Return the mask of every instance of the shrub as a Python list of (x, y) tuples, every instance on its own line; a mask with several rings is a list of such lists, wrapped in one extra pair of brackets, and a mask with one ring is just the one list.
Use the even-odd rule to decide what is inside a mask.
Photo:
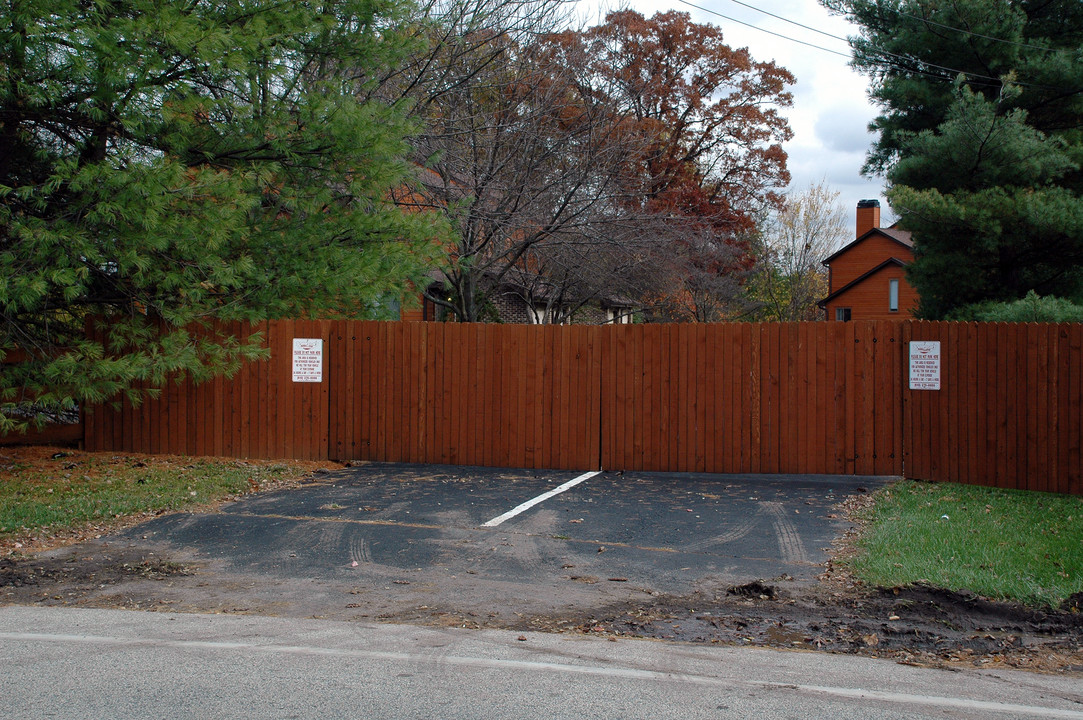
[(1015, 301), (997, 302), (990, 301), (966, 306), (958, 310), (948, 318), (952, 320), (994, 322), (1048, 322), (1052, 323), (1075, 322), (1083, 322), (1083, 305), (1076, 304), (1067, 299), (1050, 296), (1041, 297), (1031, 289), (1024, 298)]

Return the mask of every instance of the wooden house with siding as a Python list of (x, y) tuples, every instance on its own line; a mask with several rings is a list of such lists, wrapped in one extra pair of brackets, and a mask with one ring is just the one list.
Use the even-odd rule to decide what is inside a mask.
[(913, 245), (911, 233), (893, 226), (886, 228), (880, 228), (880, 206), (878, 200), (863, 200), (858, 203), (856, 217), (856, 239), (823, 261), (829, 272), (829, 295), (817, 304), (825, 309), (827, 321), (872, 320), (902, 318), (911, 318), (917, 309), (918, 295), (905, 278), (905, 268), (913, 259)]

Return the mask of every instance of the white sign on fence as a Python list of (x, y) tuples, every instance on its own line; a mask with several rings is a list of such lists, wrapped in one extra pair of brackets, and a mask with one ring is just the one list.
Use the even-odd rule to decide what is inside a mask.
[(941, 390), (941, 353), (940, 341), (910, 341), (909, 346), (909, 390)]
[(322, 359), (323, 343), (322, 339), (293, 338), (293, 353), (292, 376), (293, 382), (322, 382), (323, 376), (323, 364)]

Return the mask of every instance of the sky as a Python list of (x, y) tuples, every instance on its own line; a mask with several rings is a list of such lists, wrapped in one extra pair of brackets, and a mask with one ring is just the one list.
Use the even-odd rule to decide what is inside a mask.
[[(747, 47), (755, 61), (773, 61), (796, 76), (792, 107), (784, 110), (795, 137), (783, 146), (788, 154), (792, 189), (799, 190), (821, 181), (839, 194), (839, 202), (852, 213), (861, 199), (880, 199), (884, 226), (893, 220), (883, 192), (883, 179), (861, 177), (860, 170), (874, 137), (865, 128), (878, 112), (868, 101), (868, 79), (848, 66), (850, 51), (846, 43), (753, 10), (748, 5), (840, 38), (858, 34), (857, 28), (842, 17), (832, 15), (815, 0), (687, 0), (702, 10), (677, 0), (626, 0), (618, 6), (627, 6), (649, 17), (657, 12), (675, 10), (690, 13), (694, 22), (709, 23), (722, 27), (724, 40), (732, 47)], [(755, 28), (766, 30), (840, 53), (835, 54), (772, 35)], [(596, 14), (601, 12), (611, 5), (594, 4)]]

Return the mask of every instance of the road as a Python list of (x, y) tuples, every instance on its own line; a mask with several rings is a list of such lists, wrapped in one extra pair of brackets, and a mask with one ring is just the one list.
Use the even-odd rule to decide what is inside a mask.
[(568, 635), (446, 629), (253, 616), (177, 614), (88, 609), (0, 606), (0, 715), (16, 718), (303, 718), (653, 718), (933, 718), (1083, 718), (1083, 693), (1078, 678), (1009, 671), (936, 670), (859, 657)]

